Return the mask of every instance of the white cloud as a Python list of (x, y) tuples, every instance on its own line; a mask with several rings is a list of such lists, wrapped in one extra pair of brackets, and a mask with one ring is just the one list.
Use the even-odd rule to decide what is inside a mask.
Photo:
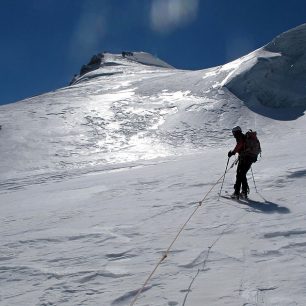
[(154, 30), (161, 33), (168, 33), (174, 30), (179, 27), (183, 26), (191, 22), (196, 18), (197, 14), (199, 1), (197, 0), (154, 0), (152, 2), (150, 14), (151, 25)]

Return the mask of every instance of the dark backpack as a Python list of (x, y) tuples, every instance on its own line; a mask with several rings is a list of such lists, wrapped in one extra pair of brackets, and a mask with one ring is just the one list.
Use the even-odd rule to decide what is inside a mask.
[(260, 155), (261, 151), (260, 141), (258, 140), (256, 131), (249, 130), (245, 135), (245, 151), (244, 149), (245, 155), (250, 156), (256, 163), (259, 153)]

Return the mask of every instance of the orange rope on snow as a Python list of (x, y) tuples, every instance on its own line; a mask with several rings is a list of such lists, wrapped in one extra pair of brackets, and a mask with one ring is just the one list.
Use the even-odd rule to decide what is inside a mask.
[(143, 285), (139, 290), (134, 298), (130, 304), (130, 306), (133, 306), (136, 302), (138, 298), (143, 291), (149, 281), (155, 273), (157, 269), (161, 264), (168, 256), (170, 250), (186, 226), (197, 211), (202, 205), (204, 201), (205, 201), (209, 194), (215, 187), (225, 176), (228, 171), (233, 167), (237, 160), (235, 160), (231, 167), (225, 171), (225, 172), (216, 182), (209, 190), (205, 195), (202, 200), (198, 202), (198, 206), (196, 207), (192, 213), (188, 218), (184, 224), (183, 224), (171, 243), (167, 249), (164, 254), (157, 263), (153, 270), (150, 274), (145, 281)]

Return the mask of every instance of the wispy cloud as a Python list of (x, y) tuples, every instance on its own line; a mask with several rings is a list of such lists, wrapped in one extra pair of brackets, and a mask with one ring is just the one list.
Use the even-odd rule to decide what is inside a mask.
[[(77, 23), (73, 34), (71, 38), (70, 47), (70, 51), (73, 57), (80, 58), (91, 55), (101, 43), (102, 38), (106, 35), (107, 31), (107, 8), (100, 5), (84, 5), (79, 19)], [(89, 4), (87, 1), (85, 3)]]
[(153, 0), (151, 6), (150, 14), (151, 26), (154, 31), (161, 33), (168, 33), (191, 22), (196, 19), (199, 4), (199, 0)]

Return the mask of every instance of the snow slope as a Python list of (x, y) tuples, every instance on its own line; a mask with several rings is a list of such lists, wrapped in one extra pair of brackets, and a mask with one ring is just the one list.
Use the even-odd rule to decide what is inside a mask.
[(306, 108), (306, 78), (305, 74), (306, 66), (306, 57), (304, 44), (306, 40), (305, 24), (282, 34), (277, 37), (263, 48), (259, 49), (248, 55), (244, 59), (227, 82), (226, 87), (230, 89), (236, 96), (245, 101), (247, 105), (256, 111), (265, 114), (269, 111), (269, 115), (273, 116), (273, 110), (272, 112), (263, 107), (267, 106), (270, 108), (287, 108), (285, 107), (295, 108), (295, 112), (290, 112), (294, 117), (287, 116), (283, 119), (293, 119), (303, 114)]
[[(278, 306), (305, 305), (306, 266), (305, 187), (306, 180), (305, 131), (305, 42), (306, 24), (278, 36), (268, 45), (227, 65), (198, 71), (177, 70), (144, 53), (134, 53), (133, 59), (107, 53), (102, 67), (78, 77), (73, 85), (20, 102), (0, 107), (1, 140), (0, 153), (0, 216), (1, 220), (0, 267), (0, 305), (129, 305), (184, 223), (198, 206), (201, 199), (209, 192), (208, 196), (184, 229), (164, 260), (137, 300), (135, 305), (211, 305), (273, 305)], [(251, 189), (249, 206), (217, 196), (221, 184), (209, 191), (224, 174), (228, 151), (235, 145), (229, 130), (237, 123), (244, 129), (257, 129), (263, 148), (263, 157), (253, 167), (257, 193), (250, 172), (249, 183)], [(225, 178), (223, 192), (231, 192), (235, 177), (235, 169), (230, 169)], [(283, 65), (289, 58), (294, 64), (294, 72)], [(268, 89), (271, 99), (262, 99), (264, 91)]]

